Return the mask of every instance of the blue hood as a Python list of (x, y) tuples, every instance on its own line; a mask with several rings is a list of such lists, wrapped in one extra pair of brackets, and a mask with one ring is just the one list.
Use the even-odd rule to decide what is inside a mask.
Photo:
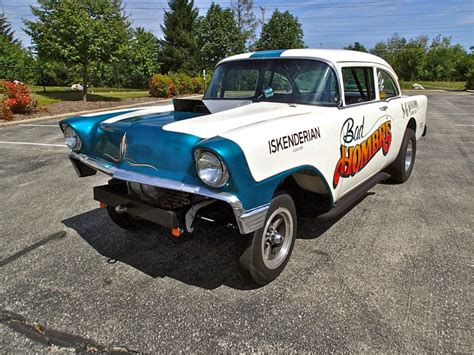
[[(76, 117), (61, 121), (60, 124), (64, 123), (73, 127), (83, 142), (83, 146), (80, 152), (94, 158), (105, 160), (115, 167), (149, 175), (157, 175), (158, 170), (161, 177), (184, 180), (189, 180), (194, 164), (192, 149), (202, 138), (188, 134), (166, 131), (162, 127), (173, 122), (192, 118), (204, 115), (200, 113), (171, 111), (167, 112), (133, 117), (111, 123), (104, 123), (110, 118), (116, 117), (118, 113), (112, 114), (106, 114), (89, 117)], [(121, 141), (125, 142), (121, 150)], [(120, 112), (121, 115), (129, 112)]]

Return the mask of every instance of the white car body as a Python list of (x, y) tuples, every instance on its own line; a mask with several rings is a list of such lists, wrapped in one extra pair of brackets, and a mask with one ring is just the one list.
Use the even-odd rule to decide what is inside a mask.
[[(336, 201), (370, 177), (390, 165), (396, 159), (405, 132), (411, 119), (414, 123), (417, 140), (424, 134), (426, 122), (427, 100), (425, 95), (407, 96), (401, 94), (397, 76), (389, 64), (379, 57), (366, 53), (343, 50), (296, 49), (283, 51), (280, 57), (291, 58), (312, 58), (329, 62), (336, 69), (338, 77), (342, 79), (342, 69), (346, 67), (368, 67), (387, 71), (395, 81), (400, 95), (386, 100), (379, 97), (378, 82), (376, 82), (376, 100), (348, 106), (344, 100), (340, 107), (326, 107), (307, 105), (266, 102), (258, 102), (209, 115), (169, 124), (164, 129), (198, 136), (204, 139), (220, 136), (233, 141), (240, 146), (243, 151), (253, 177), (257, 183), (284, 171), (307, 165), (317, 168), (328, 183), (332, 200)], [(376, 153), (367, 165), (353, 176), (346, 178), (335, 187), (332, 183), (336, 165), (341, 157), (341, 146), (354, 147), (362, 142), (387, 121), (391, 123), (392, 142), (387, 155)], [(318, 130), (319, 136), (313, 141), (269, 154), (269, 143), (272, 139), (307, 130), (313, 128)], [(350, 117), (354, 120), (353, 130), (361, 127), (360, 136), (348, 143), (343, 141), (343, 130), (348, 127), (346, 122)], [(251, 58), (251, 53), (228, 57), (220, 63)], [(320, 184), (317, 192), (327, 193)], [(343, 94), (345, 89), (340, 84), (340, 89)]]
[(194, 230), (197, 220), (217, 222), (215, 213), (230, 217), (223, 224), (237, 227), (242, 235), (254, 232), (251, 241), (240, 258), (241, 267), (258, 283), (265, 284), (276, 278), (284, 268), (290, 256), (296, 237), (297, 213), (302, 205), (323, 203), (324, 207), (316, 217), (321, 220), (334, 219), (356, 202), (374, 185), (389, 178), (396, 182), (405, 182), (410, 175), (414, 165), (417, 141), (426, 133), (427, 97), (422, 95), (402, 96), (395, 72), (386, 61), (370, 54), (343, 50), (296, 49), (242, 54), (225, 59), (216, 67), (211, 84), (202, 100), (175, 99), (173, 105), (107, 112), (70, 118), (59, 123), (71, 150), (70, 158), (79, 176), (89, 176), (101, 170), (112, 177), (108, 185), (94, 187), (94, 198), (106, 207), (111, 219), (122, 228), (135, 230), (144, 219), (171, 228), (175, 237)]

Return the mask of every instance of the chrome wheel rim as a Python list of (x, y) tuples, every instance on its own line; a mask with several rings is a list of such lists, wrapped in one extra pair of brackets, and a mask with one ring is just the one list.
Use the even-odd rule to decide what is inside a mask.
[(410, 168), (412, 163), (413, 153), (413, 144), (411, 140), (408, 143), (406, 151), (405, 160), (405, 172), (408, 172)]
[(293, 238), (293, 217), (288, 209), (280, 207), (271, 214), (264, 228), (261, 248), (263, 260), (266, 267), (270, 269), (275, 269), (282, 265), (289, 253)]

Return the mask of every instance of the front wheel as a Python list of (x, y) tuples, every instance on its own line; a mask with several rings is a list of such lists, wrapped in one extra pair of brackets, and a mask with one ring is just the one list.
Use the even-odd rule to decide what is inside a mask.
[(391, 180), (400, 183), (407, 181), (410, 176), (414, 166), (416, 154), (416, 141), (415, 132), (411, 129), (407, 129), (404, 136), (399, 153), (394, 163), (390, 166), (389, 171), (392, 175)]
[(264, 227), (254, 232), (249, 244), (240, 257), (240, 265), (244, 272), (249, 275), (252, 280), (261, 285), (266, 285), (278, 277), (285, 267), (290, 257), (295, 243), (297, 228), (297, 219), (295, 205), (289, 194), (282, 194), (275, 197), (271, 202), (264, 225)]

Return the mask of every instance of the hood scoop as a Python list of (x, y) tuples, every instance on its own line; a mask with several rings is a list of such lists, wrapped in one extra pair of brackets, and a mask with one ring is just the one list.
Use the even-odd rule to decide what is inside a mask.
[(188, 112), (195, 112), (207, 114), (212, 114), (252, 104), (252, 100), (243, 100), (221, 99), (204, 100), (184, 99), (174, 99), (173, 103), (175, 111)]

